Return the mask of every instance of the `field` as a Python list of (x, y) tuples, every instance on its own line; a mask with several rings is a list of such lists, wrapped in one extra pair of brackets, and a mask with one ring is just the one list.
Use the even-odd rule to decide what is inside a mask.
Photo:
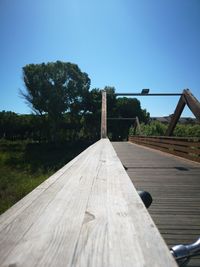
[(72, 159), (87, 147), (90, 143), (77, 142), (71, 143), (67, 142), (59, 144), (42, 143), (44, 144), (22, 141), (5, 141), (1, 140), (0, 143), (0, 214), (2, 213), (23, 197), (46, 179), (52, 174)]

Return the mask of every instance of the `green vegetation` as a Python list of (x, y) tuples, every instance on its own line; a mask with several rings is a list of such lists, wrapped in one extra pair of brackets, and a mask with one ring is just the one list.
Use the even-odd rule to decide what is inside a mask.
[[(162, 123), (157, 121), (154, 121), (148, 124), (142, 123), (141, 126), (141, 131), (142, 135), (151, 136), (164, 136), (166, 132), (168, 125)], [(176, 128), (175, 128), (173, 136), (180, 137), (200, 137), (200, 125), (196, 125), (188, 124), (185, 125), (181, 124), (177, 124)], [(139, 135), (138, 128), (134, 134), (134, 129), (132, 126), (129, 131), (129, 134), (132, 135)]]
[(199, 123), (198, 125), (189, 125), (191, 124), (185, 125), (177, 124), (177, 125), (174, 131), (174, 136), (187, 137), (200, 137), (200, 127)]
[(23, 197), (41, 183), (52, 174), (76, 156), (91, 144), (87, 142), (73, 142), (71, 143), (67, 142), (58, 144), (52, 143), (44, 143), (42, 144), (34, 142), (22, 141), (6, 141), (1, 140), (0, 145), (0, 213), (4, 212), (8, 208)]
[(49, 134), (48, 138), (52, 141), (56, 141), (60, 139), (58, 130), (63, 120), (63, 114), (68, 111), (73, 116), (75, 116), (86, 111), (85, 103), (89, 94), (90, 80), (87, 74), (82, 72), (76, 64), (75, 64), (58, 61), (56, 62), (37, 64), (30, 64), (23, 67), (23, 77), (26, 88), (26, 92), (20, 91), (22, 96), (35, 113), (41, 117), (41, 121), (44, 121), (48, 130)]

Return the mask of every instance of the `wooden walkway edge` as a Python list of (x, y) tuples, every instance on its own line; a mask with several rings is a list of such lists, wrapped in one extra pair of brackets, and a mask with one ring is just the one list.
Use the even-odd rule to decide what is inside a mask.
[(172, 267), (177, 266), (160, 234), (143, 204), (108, 139), (101, 139), (78, 156), (34, 190), (5, 213), (0, 216), (0, 267), (43, 266), (70, 267), (74, 266), (117, 267), (140, 267), (145, 266), (158, 267)]

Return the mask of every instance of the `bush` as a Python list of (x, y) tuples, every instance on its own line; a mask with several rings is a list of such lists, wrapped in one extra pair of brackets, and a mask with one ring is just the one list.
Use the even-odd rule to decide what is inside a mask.
[[(167, 131), (167, 126), (157, 121), (153, 121), (155, 122), (151, 122), (150, 124), (146, 124), (142, 123), (141, 126), (141, 134), (147, 136), (161, 136), (165, 135), (166, 129)], [(135, 128), (131, 127), (129, 133), (130, 135), (134, 135), (134, 129)], [(139, 135), (139, 132), (137, 128), (135, 135)]]
[(200, 137), (200, 125), (185, 125), (177, 124), (177, 125), (174, 131), (174, 136), (181, 137)]
[[(166, 125), (160, 122), (156, 121), (155, 121), (148, 124), (141, 123), (141, 135), (150, 136), (165, 136), (166, 131), (168, 127), (168, 125)], [(177, 125), (174, 130), (173, 136), (180, 137), (200, 137), (200, 124), (196, 125), (186, 124), (188, 125), (177, 124)], [(139, 132), (137, 128), (136, 133), (134, 133), (134, 129), (132, 126), (129, 131), (129, 135), (139, 135)]]

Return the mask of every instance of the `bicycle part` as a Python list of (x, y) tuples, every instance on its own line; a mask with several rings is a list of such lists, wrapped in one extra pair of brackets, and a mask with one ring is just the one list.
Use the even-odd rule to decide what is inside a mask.
[(179, 266), (183, 266), (188, 263), (191, 257), (197, 256), (200, 252), (200, 238), (198, 238), (195, 242), (187, 245), (182, 245), (182, 244), (174, 246), (170, 249), (171, 252), (174, 257), (179, 265)]

